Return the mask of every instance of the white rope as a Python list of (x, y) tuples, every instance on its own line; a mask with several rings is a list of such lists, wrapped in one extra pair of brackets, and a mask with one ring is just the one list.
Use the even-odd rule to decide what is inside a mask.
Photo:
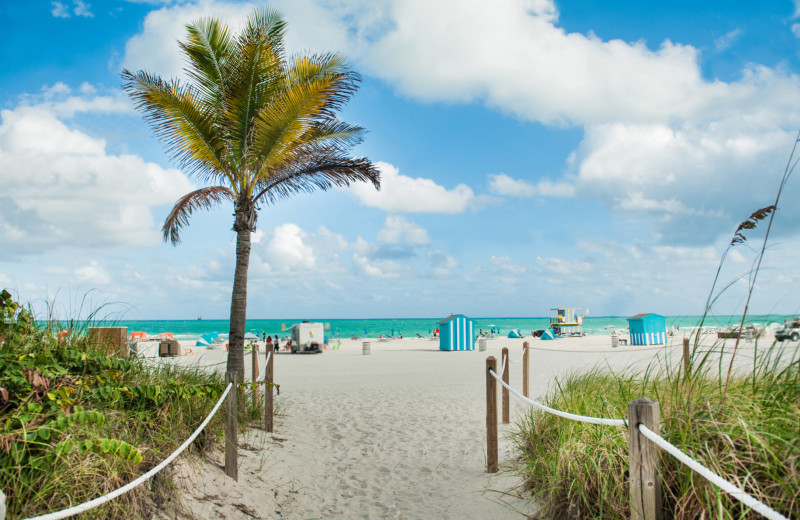
[(90, 510), (104, 504), (129, 491), (137, 487), (149, 479), (164, 468), (189, 446), (210, 421), (221, 406), (234, 383), (229, 383), (219, 400), (203, 422), (183, 444), (173, 453), (158, 465), (139, 477), (135, 480), (112, 492), (77, 506), (27, 519), (28, 520), (58, 520), (70, 517)]
[(489, 370), (490, 374), (514, 395), (523, 401), (541, 410), (564, 418), (578, 421), (588, 423), (603, 425), (624, 427), (628, 424), (622, 419), (617, 419), (599, 418), (579, 415), (561, 411), (547, 406), (527, 398), (505, 383), (493, 370)]
[(517, 360), (508, 360), (513, 364), (514, 364), (518, 363), (523, 360), (524, 356), (524, 351)]
[(699, 463), (691, 457), (648, 428), (643, 424), (638, 425), (639, 430), (643, 435), (691, 469), (756, 512), (770, 520), (790, 520), (756, 499), (737, 486), (727, 481)]
[(505, 374), (505, 368), (507, 360), (507, 356), (504, 355), (500, 357), (502, 357), (502, 361), (499, 373), (502, 375), (503, 374)]
[(266, 362), (265, 360), (264, 368), (261, 372), (259, 376), (256, 380), (256, 382), (264, 381), (265, 380), (266, 372), (266, 368), (269, 364), (272, 353), (272, 351), (271, 351), (267, 353)]

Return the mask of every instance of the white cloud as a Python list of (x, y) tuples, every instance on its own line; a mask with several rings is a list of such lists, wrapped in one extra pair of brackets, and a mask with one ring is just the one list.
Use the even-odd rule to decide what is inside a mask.
[(737, 28), (714, 40), (715, 49), (719, 52), (726, 50), (732, 46), (735, 42), (742, 34), (742, 29)]
[(530, 183), (522, 179), (516, 180), (505, 174), (489, 174), (489, 188), (490, 192), (499, 195), (511, 196), (524, 198), (531, 197), (536, 193), (536, 188)]
[(419, 245), (429, 244), (430, 239), (426, 230), (420, 226), (412, 222), (406, 220), (400, 216), (388, 216), (385, 221), (384, 225), (378, 233), (377, 238), (380, 241), (392, 244)]
[(81, 0), (74, 0), (73, 4), (74, 6), (73, 12), (76, 16), (93, 17), (94, 15), (89, 8), (92, 7)]
[(340, 254), (348, 248), (348, 243), (342, 236), (329, 230), (323, 226), (313, 233), (307, 232), (294, 223), (286, 223), (277, 226), (268, 231), (256, 231), (260, 236), (258, 247), (254, 247), (252, 264), (265, 272), (271, 271), (285, 273), (331, 273), (346, 271), (340, 260)]
[(395, 213), (445, 213), (450, 214), (461, 213), (470, 208), (475, 198), (473, 190), (464, 184), (459, 184), (450, 190), (437, 184), (432, 179), (414, 178), (399, 174), (399, 170), (392, 165), (384, 162), (375, 162), (381, 173), (381, 191), (375, 190), (372, 186), (365, 183), (356, 183), (347, 189), (364, 205)]
[(7, 289), (11, 286), (11, 281), (9, 277), (2, 272), (0, 272), (0, 288)]
[[(658, 229), (667, 234), (664, 239), (700, 242), (712, 240), (758, 208), (765, 206), (773, 199), (795, 135), (770, 125), (760, 125), (750, 118), (733, 117), (722, 121), (701, 126), (686, 123), (676, 130), (667, 125), (630, 125), (620, 123), (587, 127), (584, 140), (574, 159), (577, 165), (576, 190), (578, 194), (610, 206), (653, 218)], [(794, 221), (800, 218), (798, 208), (790, 205), (783, 208), (782, 217)], [(703, 216), (703, 226), (698, 226), (698, 216)], [(795, 189), (791, 184), (788, 188), (792, 194)]]
[(58, 1), (55, 1), (50, 4), (54, 7), (52, 8), (51, 13), (54, 17), (65, 18), (69, 18), (70, 14), (67, 7), (63, 3)]
[(427, 254), (427, 257), (431, 264), (433, 276), (440, 278), (449, 277), (454, 269), (460, 266), (459, 265), (455, 258), (441, 251), (432, 251)]
[(105, 149), (105, 141), (68, 127), (47, 108), (39, 106), (23, 106), (0, 112), (0, 185), (4, 186), (0, 199), (0, 239), (6, 241), (7, 252), (40, 250), (43, 245), (52, 248), (65, 245), (92, 246), (115, 244), (156, 244), (158, 240), (151, 209), (155, 206), (170, 203), (193, 188), (185, 176), (175, 169), (166, 170), (135, 155), (109, 155)]
[(385, 259), (373, 259), (354, 253), (352, 259), (357, 272), (372, 278), (399, 278), (403, 271), (402, 266), (396, 261)]
[(298, 226), (290, 222), (276, 227), (266, 245), (266, 259), (273, 268), (280, 271), (286, 271), (294, 269), (308, 270), (315, 266), (316, 260), (313, 247), (305, 242), (308, 235)]
[(489, 174), (489, 188), (491, 192), (500, 195), (524, 198), (528, 198), (536, 195), (548, 197), (572, 197), (575, 193), (575, 188), (573, 184), (566, 182), (553, 182), (546, 180), (542, 180), (534, 184), (521, 179), (517, 180), (505, 174)]
[(791, 30), (795, 37), (800, 38), (800, 23), (795, 23), (791, 25)]
[(109, 275), (103, 267), (99, 265), (97, 261), (92, 260), (89, 264), (79, 267), (74, 270), (74, 276), (76, 281), (81, 284), (93, 287), (99, 287), (107, 285), (110, 283), (111, 279)]
[(527, 272), (527, 267), (517, 265), (513, 263), (509, 257), (505, 256), (499, 257), (492, 255), (490, 258), (490, 262), (497, 268), (502, 271), (505, 271), (512, 274), (517, 275), (523, 274)]
[(592, 271), (593, 267), (590, 263), (584, 261), (568, 260), (552, 257), (536, 257), (536, 264), (546, 271), (561, 276), (567, 276)]
[(94, 15), (91, 11), (91, 6), (83, 1), (81, 0), (73, 0), (71, 10), (68, 2), (55, 1), (51, 2), (52, 8), (51, 13), (54, 17), (63, 18), (70, 18), (72, 15), (84, 17), (94, 17)]
[(22, 106), (33, 106), (47, 109), (60, 117), (68, 118), (80, 113), (134, 113), (133, 106), (121, 90), (117, 89), (112, 90), (104, 89), (103, 95), (98, 95), (98, 88), (87, 82), (81, 83), (76, 96), (69, 86), (62, 82), (58, 82), (53, 85), (42, 87), (42, 93), (38, 95), (25, 95), (21, 96)]

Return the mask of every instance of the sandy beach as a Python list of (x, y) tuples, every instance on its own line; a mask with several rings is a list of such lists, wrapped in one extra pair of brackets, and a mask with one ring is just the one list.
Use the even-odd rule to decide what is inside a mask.
[[(362, 354), (362, 340), (342, 340), (340, 349), (316, 355), (278, 354), (275, 361), (275, 380), (280, 386), (279, 404), (284, 414), (276, 418), (274, 434), (253, 428), (240, 437), (239, 482), (226, 478), (222, 469), (222, 451), (217, 451), (204, 461), (180, 461), (176, 469), (185, 505), (193, 518), (264, 519), (366, 518), (417, 519), (519, 519), (531, 514), (536, 507), (518, 493), (520, 481), (510, 473), (489, 474), (485, 472), (485, 358), (490, 355), (499, 359), (503, 347), (510, 348), (510, 381), (515, 388), (521, 388), (522, 368), (520, 362), (523, 341), (531, 342), (531, 397), (543, 396), (557, 375), (601, 365), (618, 370), (670, 359), (674, 364), (680, 363), (682, 336), (670, 336), (668, 345), (656, 347), (623, 346), (611, 348), (610, 336), (583, 336), (550, 341), (499, 338), (487, 340), (487, 351), (439, 352), (438, 342), (427, 339), (370, 340), (370, 355)], [(196, 354), (162, 361), (224, 369), (225, 349), (193, 349)], [(514, 418), (527, 410), (525, 404), (511, 398), (511, 425), (500, 425), (500, 466), (514, 457), (508, 434), (514, 427)], [(742, 350), (753, 350), (753, 341), (742, 342)], [(250, 378), (250, 353), (246, 353), (247, 378)], [(713, 344), (716, 338), (709, 335), (703, 342)]]

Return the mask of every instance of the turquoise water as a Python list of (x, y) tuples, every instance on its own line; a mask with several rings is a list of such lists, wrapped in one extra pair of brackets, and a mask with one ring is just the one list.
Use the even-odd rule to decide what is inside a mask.
[[(437, 327), (437, 323), (441, 318), (424, 319), (309, 319), (309, 321), (330, 324), (330, 331), (326, 331), (326, 336), (333, 337), (339, 335), (343, 338), (388, 336), (401, 334), (405, 337), (427, 336)], [(143, 331), (151, 335), (163, 332), (172, 332), (177, 339), (192, 340), (207, 332), (227, 333), (229, 329), (229, 320), (139, 320), (135, 321), (120, 321), (114, 325), (127, 327), (129, 333), (135, 331)], [(476, 333), (481, 329), (487, 331), (492, 328), (499, 329), (501, 335), (505, 336), (512, 329), (519, 328), (523, 335), (530, 335), (533, 330), (548, 328), (549, 317), (506, 318), (473, 318)], [(302, 320), (255, 320), (247, 320), (246, 331), (260, 336), (264, 333), (272, 335), (288, 336), (291, 325)], [(589, 316), (584, 318), (583, 329), (587, 334), (610, 334), (613, 329), (622, 329), (628, 326), (626, 317), (601, 317)], [(680, 317), (666, 317), (667, 328), (676, 327), (686, 330), (697, 326), (700, 320), (700, 316), (684, 316)], [(781, 323), (794, 316), (778, 315), (756, 315), (747, 318), (746, 323), (766, 326), (772, 323)], [(738, 324), (742, 316), (715, 316), (706, 318), (704, 327), (724, 327)]]

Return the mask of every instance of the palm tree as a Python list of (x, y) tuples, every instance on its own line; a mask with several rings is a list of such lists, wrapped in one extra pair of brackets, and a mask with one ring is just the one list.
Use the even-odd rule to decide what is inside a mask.
[(227, 370), (243, 373), (248, 270), (251, 241), (259, 209), (297, 193), (347, 186), (354, 181), (369, 181), (379, 190), (380, 173), (368, 159), (349, 157), (349, 149), (361, 142), (364, 129), (337, 120), (336, 113), (356, 91), (360, 77), (349, 69), (345, 59), (337, 54), (285, 56), (284, 44), (285, 23), (275, 10), (259, 9), (250, 14), (241, 33), (235, 37), (224, 23), (208, 17), (187, 26), (188, 40), (178, 43), (186, 59), (189, 81), (167, 80), (143, 71), (122, 71), (123, 87), (167, 150), (189, 177), (205, 187), (192, 191), (178, 200), (162, 226), (163, 238), (176, 246), (180, 241), (180, 233), (194, 211), (213, 207), (225, 201), (234, 202), (233, 230), (237, 233), (236, 263), (231, 303), (229, 348)]

